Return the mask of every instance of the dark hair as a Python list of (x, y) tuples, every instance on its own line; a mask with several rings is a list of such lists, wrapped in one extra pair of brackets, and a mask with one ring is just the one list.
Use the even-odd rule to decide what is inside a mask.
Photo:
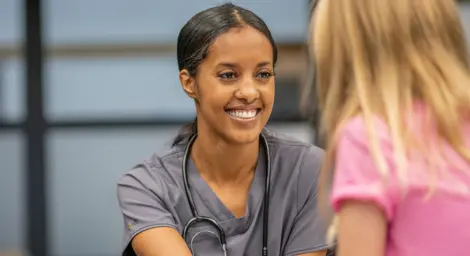
[[(191, 76), (195, 76), (199, 65), (207, 56), (210, 47), (216, 38), (234, 28), (238, 28), (246, 26), (250, 26), (265, 35), (272, 45), (273, 55), (273, 63), (276, 64), (277, 60), (277, 47), (269, 29), (262, 19), (251, 11), (230, 3), (226, 3), (218, 6), (207, 9), (196, 14), (182, 27), (178, 36), (177, 43), (177, 56), (179, 71), (186, 69)], [(197, 119), (190, 124), (183, 126), (173, 143), (175, 145), (184, 139), (197, 131)]]

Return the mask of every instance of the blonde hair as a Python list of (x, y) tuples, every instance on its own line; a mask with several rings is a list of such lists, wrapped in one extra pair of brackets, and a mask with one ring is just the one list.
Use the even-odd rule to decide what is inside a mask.
[[(380, 117), (388, 126), (392, 138), (399, 177), (403, 179), (406, 175), (406, 156), (409, 149), (417, 140), (412, 140), (402, 114), (412, 112), (413, 102), (418, 99), (427, 106), (429, 115), (440, 139), (449, 145), (466, 160), (470, 163), (470, 150), (465, 146), (460, 129), (464, 120), (469, 120), (470, 106), (470, 75), (469, 56), (457, 6), (454, 0), (320, 0), (312, 19), (312, 36), (311, 44), (316, 70), (316, 90), (319, 106), (322, 113), (322, 130), (326, 145), (326, 158), (322, 173), (322, 181), (327, 183), (331, 181), (337, 137), (343, 125), (352, 117), (360, 115), (365, 120), (371, 153), (379, 172), (386, 177), (389, 171), (384, 158), (380, 151), (378, 138), (374, 131), (373, 122), (374, 117)], [(338, 225), (335, 219), (333, 227)], [(327, 188), (331, 185), (322, 183)]]

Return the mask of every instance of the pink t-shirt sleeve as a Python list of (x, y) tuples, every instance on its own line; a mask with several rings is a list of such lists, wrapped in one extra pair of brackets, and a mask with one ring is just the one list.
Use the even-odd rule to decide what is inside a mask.
[[(344, 200), (356, 200), (372, 202), (381, 208), (385, 214), (388, 220), (392, 219), (394, 214), (394, 207), (397, 201), (393, 183), (394, 178), (390, 177), (389, 182), (385, 183), (375, 165), (371, 154), (369, 148), (368, 140), (362, 119), (354, 119), (345, 126), (340, 137), (336, 153), (335, 169), (331, 197), (331, 201), (334, 211), (339, 211), (341, 204)], [(387, 154), (391, 151), (387, 149), (387, 135), (380, 125), (376, 125), (376, 129), (381, 147), (382, 152), (385, 156), (385, 160), (390, 159)], [(392, 168), (389, 164), (388, 168)]]

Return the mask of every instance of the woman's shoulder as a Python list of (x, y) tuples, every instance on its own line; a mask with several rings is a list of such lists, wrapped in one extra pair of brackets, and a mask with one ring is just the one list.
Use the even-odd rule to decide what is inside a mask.
[(291, 196), (296, 205), (298, 212), (306, 202), (315, 195), (318, 187), (319, 176), (324, 157), (324, 153), (322, 149), (316, 146), (284, 134), (269, 131), (266, 136), (271, 147), (272, 173), (274, 187), (282, 187), (283, 190), (273, 191), (273, 198), (285, 198)]
[(273, 164), (273, 171), (278, 174), (278, 177), (283, 180), (297, 179), (301, 184), (303, 179), (309, 183), (314, 182), (317, 178), (321, 168), (324, 155), (323, 149), (311, 144), (284, 134), (268, 130), (265, 132), (270, 148), (271, 159)]
[(264, 133), (269, 145), (272, 149), (272, 153), (279, 156), (279, 157), (292, 158), (296, 156), (309, 157), (318, 158), (322, 158), (324, 151), (320, 148), (314, 145), (285, 134), (266, 129), (265, 128)]
[(130, 186), (143, 188), (151, 190), (155, 188), (166, 189), (170, 189), (181, 186), (182, 172), (181, 174), (182, 161), (184, 150), (177, 146), (163, 149), (159, 152), (153, 153), (151, 156), (137, 164), (129, 170), (122, 174), (118, 182), (118, 187), (123, 186)]

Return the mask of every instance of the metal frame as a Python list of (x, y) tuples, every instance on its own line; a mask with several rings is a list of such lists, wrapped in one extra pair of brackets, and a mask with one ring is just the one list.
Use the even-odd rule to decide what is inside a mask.
[[(45, 143), (45, 133), (46, 129), (43, 117), (41, 113), (42, 103), (35, 94), (39, 94), (43, 88), (37, 85), (41, 82), (35, 81), (30, 81), (34, 79), (29, 77), (28, 85), (32, 88), (28, 90), (28, 118), (25, 126), (26, 134), (26, 161), (27, 173), (26, 177), (27, 205), (27, 243), (33, 252), (38, 252), (32, 255), (46, 255), (47, 234), (46, 230), (47, 222), (46, 182)], [(41, 76), (34, 64), (30, 64), (28, 73), (33, 77), (37, 77)], [(34, 61), (34, 57), (29, 61)]]
[[(156, 118), (122, 120), (124, 119), (99, 120), (87, 119), (68, 121), (60, 121), (48, 122), (44, 115), (44, 61), (46, 56), (71, 58), (92, 57), (96, 54), (102, 57), (124, 56), (129, 55), (136, 56), (143, 55), (148, 56), (149, 52), (161, 51), (166, 53), (172, 49), (168, 46), (138, 45), (129, 52), (123, 53), (124, 48), (129, 50), (129, 46), (104, 46), (100, 47), (78, 46), (54, 49), (44, 48), (42, 28), (43, 23), (42, 12), (42, 0), (23, 0), (24, 32), (25, 41), (21, 51), (17, 48), (0, 48), (0, 58), (21, 57), (23, 51), (25, 60), (26, 90), (25, 99), (27, 106), (26, 120), (14, 123), (6, 122), (0, 119), (0, 132), (7, 131), (22, 131), (25, 136), (25, 189), (26, 233), (26, 249), (28, 254), (34, 256), (47, 256), (51, 254), (48, 250), (49, 243), (47, 197), (46, 193), (47, 185), (47, 171), (48, 165), (45, 155), (47, 151), (45, 140), (46, 132), (51, 129), (104, 129), (143, 128), (181, 125), (192, 120), (164, 120)], [(280, 46), (286, 61), (282, 63), (283, 67), (279, 67), (282, 71), (281, 79), (286, 78), (285, 73), (298, 78), (306, 66), (301, 63), (304, 54), (300, 51), (303, 46), (286, 44)], [(271, 118), (270, 124), (281, 123), (291, 123), (306, 122), (300, 114), (291, 118), (275, 117)], [(88, 50), (88, 55), (82, 52)]]
[(22, 125), (26, 135), (26, 184), (27, 196), (26, 200), (27, 230), (26, 240), (28, 249), (31, 255), (38, 256), (48, 256), (47, 207), (46, 185), (45, 140), (46, 123), (43, 112), (43, 61), (42, 23), (41, 0), (26, 0), (24, 7), (25, 43), (26, 83), (27, 117), (25, 123)]

